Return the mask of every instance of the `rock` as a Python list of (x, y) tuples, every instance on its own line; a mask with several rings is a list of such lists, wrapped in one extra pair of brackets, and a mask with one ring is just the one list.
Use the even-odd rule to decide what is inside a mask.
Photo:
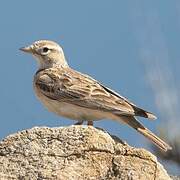
[(147, 180), (170, 180), (170, 178), (160, 163), (158, 163), (156, 157), (146, 150), (134, 148), (124, 143), (116, 137), (111, 136), (102, 130), (93, 127), (81, 126), (71, 126), (67, 127), (53, 128), (41, 127), (37, 127), (27, 130), (25, 130), (9, 136), (0, 142), (0, 179), (28, 179), (32, 180), (36, 179), (43, 180), (41, 179), (66, 180), (82, 180), (86, 179), (93, 180)]
[(180, 176), (176, 176), (171, 175), (169, 176), (173, 179), (171, 180), (180, 180)]

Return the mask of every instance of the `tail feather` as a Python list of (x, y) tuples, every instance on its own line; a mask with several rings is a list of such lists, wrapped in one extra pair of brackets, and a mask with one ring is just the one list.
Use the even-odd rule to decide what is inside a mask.
[(120, 116), (120, 119), (130, 126), (135, 129), (140, 133), (146, 137), (153, 143), (157, 146), (164, 151), (171, 150), (172, 148), (165, 142), (158, 137), (148, 129), (141, 124), (135, 117), (131, 116)]

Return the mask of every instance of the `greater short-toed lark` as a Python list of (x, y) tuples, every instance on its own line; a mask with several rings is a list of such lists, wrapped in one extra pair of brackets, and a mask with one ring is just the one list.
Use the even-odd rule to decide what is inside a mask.
[(166, 151), (172, 148), (169, 145), (155, 135), (138, 121), (134, 116), (139, 116), (144, 117), (150, 119), (157, 119), (153, 114), (142, 109), (138, 107), (117, 93), (103, 85), (99, 82), (92, 78), (86, 75), (76, 71), (70, 68), (67, 63), (62, 49), (58, 44), (52, 41), (45, 40), (35, 41), (32, 45), (19, 49), (25, 52), (32, 54), (37, 60), (39, 65), (39, 69), (35, 74), (33, 83), (35, 92), (40, 101), (47, 107), (47, 109), (61, 116), (79, 121), (75, 124), (81, 124), (85, 121), (87, 121), (89, 125), (93, 125), (94, 120), (106, 119), (110, 119), (118, 121), (127, 124), (152, 141), (156, 145), (160, 148), (165, 151)]

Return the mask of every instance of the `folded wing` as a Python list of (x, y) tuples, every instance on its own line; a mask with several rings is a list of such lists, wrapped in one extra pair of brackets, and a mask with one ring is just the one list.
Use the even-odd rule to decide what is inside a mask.
[(35, 80), (36, 87), (38, 87), (42, 94), (52, 99), (69, 103), (79, 106), (108, 112), (112, 112), (114, 114), (120, 115), (137, 116), (141, 116), (146, 118), (155, 119), (155, 116), (151, 113), (139, 108), (128, 100), (112, 90), (104, 86), (95, 80), (88, 76), (80, 73), (69, 68), (62, 68), (59, 70), (51, 68), (53, 69), (48, 69), (38, 73)]

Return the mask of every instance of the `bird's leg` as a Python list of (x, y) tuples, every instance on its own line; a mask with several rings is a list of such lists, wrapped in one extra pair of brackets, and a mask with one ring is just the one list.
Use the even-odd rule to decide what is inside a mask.
[(89, 126), (93, 126), (93, 121), (87, 121), (87, 125)]
[(73, 125), (82, 125), (83, 123), (83, 121), (81, 120), (79, 121)]

